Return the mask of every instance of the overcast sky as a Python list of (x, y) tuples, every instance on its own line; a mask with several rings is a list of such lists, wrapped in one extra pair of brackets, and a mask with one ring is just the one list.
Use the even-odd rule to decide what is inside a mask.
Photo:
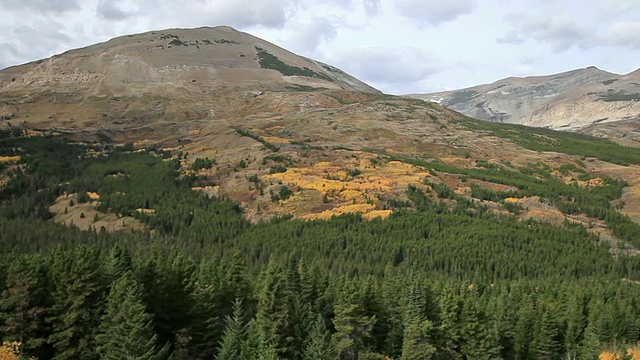
[(66, 50), (108, 40), (116, 36), (166, 28), (229, 25), (267, 40), (295, 52), (336, 66), (387, 93), (428, 92), (460, 88), (492, 82), (505, 77), (550, 74), (593, 65), (608, 71), (623, 74), (640, 68), (640, 0), (249, 0), (0, 0), (0, 68), (48, 57)]

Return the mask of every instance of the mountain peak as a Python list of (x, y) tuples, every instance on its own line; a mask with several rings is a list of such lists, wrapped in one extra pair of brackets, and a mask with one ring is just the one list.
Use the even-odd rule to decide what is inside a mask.
[(640, 71), (623, 76), (605, 71), (593, 66), (544, 76), (515, 77), (499, 80), (493, 83), (453, 91), (412, 96), (419, 98), (436, 101), (468, 116), (491, 121), (504, 122), (566, 130), (580, 131), (591, 125), (640, 117), (640, 105), (637, 100), (640, 96), (637, 86), (640, 76)]
[(335, 68), (297, 55), (266, 41), (228, 26), (157, 30), (117, 37), (105, 42), (69, 51), (46, 60), (37, 61), (0, 72), (0, 91), (6, 86), (15, 87), (22, 85), (67, 83), (80, 84), (98, 81), (100, 88), (117, 88), (124, 91), (132, 84), (143, 86), (181, 86), (199, 84), (216, 87), (223, 86), (259, 87), (281, 89), (291, 86), (350, 90), (375, 93), (379, 91)]

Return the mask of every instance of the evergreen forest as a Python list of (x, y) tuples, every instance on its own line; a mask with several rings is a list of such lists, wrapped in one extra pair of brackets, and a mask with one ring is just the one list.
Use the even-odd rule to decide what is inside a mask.
[[(607, 247), (581, 225), (566, 223), (560, 227), (494, 212), (437, 184), (407, 187), (405, 200), (389, 200), (387, 206), (395, 212), (387, 219), (363, 220), (360, 216), (347, 214), (327, 220), (302, 221), (285, 217), (255, 224), (246, 221), (239, 206), (225, 198), (211, 198), (190, 188), (209, 180), (180, 173), (180, 155), (157, 149), (134, 151), (133, 147), (75, 143), (56, 137), (26, 137), (14, 132), (1, 134), (0, 155), (21, 157), (7, 184), (0, 188), (0, 343), (17, 343), (22, 357), (40, 359), (140, 359), (301, 360), (430, 359), (595, 360), (603, 350), (621, 354), (640, 341), (640, 258), (620, 254), (614, 258)], [(609, 178), (601, 188), (586, 189), (552, 180), (549, 170), (539, 165), (513, 172), (487, 165), (481, 169), (456, 169), (435, 161), (400, 158), (396, 159), (429, 169), (516, 186), (517, 192), (503, 193), (474, 188), (474, 197), (500, 201), (507, 197), (537, 195), (548, 199), (568, 213), (587, 213), (607, 221), (617, 237), (640, 246), (640, 227), (611, 207), (610, 202), (620, 196), (624, 183)], [(54, 223), (49, 207), (61, 193), (78, 193), (76, 202), (87, 202), (90, 191), (101, 194), (98, 210), (137, 218), (148, 230), (108, 232), (103, 229), (84, 230)], [(453, 205), (433, 200), (426, 187)], [(213, 160), (203, 159), (194, 168), (212, 166)], [(138, 208), (153, 209), (153, 213), (137, 212)]]

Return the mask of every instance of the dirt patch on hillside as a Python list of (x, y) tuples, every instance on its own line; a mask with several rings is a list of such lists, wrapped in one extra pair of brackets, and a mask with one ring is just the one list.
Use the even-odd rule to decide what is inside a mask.
[[(104, 230), (109, 232), (124, 231), (143, 231), (145, 228), (144, 224), (132, 217), (126, 216), (120, 216), (110, 213), (103, 213), (96, 210), (97, 202), (93, 201), (82, 203), (77, 203), (77, 197), (74, 193), (58, 197), (53, 205), (49, 206), (49, 211), (54, 214), (53, 221), (69, 226), (74, 226), (82, 230), (92, 230), (101, 231), (104, 227)], [(99, 196), (93, 192), (90, 196), (94, 198)]]
[(588, 164), (593, 172), (604, 174), (616, 179), (621, 179), (627, 182), (628, 186), (623, 191), (622, 197), (620, 199), (624, 204), (620, 212), (628, 216), (635, 222), (640, 223), (640, 166), (635, 165), (627, 166), (618, 165), (596, 160), (592, 160), (588, 162)]

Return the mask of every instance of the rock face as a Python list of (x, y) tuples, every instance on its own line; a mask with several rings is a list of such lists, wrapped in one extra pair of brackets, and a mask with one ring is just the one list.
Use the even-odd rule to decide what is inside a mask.
[[(589, 67), (553, 75), (519, 78), (508, 78), (492, 83), (459, 90), (427, 94), (412, 94), (411, 97), (437, 102), (471, 117), (491, 121), (590, 133), (606, 136), (615, 134), (616, 122), (625, 121), (625, 129), (629, 130), (629, 121), (637, 123), (640, 116), (640, 70), (626, 75), (619, 75), (607, 72), (594, 67)], [(638, 127), (633, 127), (632, 132), (638, 131)]]
[(201, 107), (203, 103), (215, 103), (215, 93), (224, 89), (244, 90), (259, 93), (266, 90), (306, 90), (315, 88), (338, 89), (378, 94), (379, 91), (334, 67), (299, 56), (266, 41), (228, 27), (190, 29), (172, 29), (125, 36), (84, 48), (69, 51), (51, 58), (0, 70), (0, 119), (44, 126), (90, 128), (98, 123), (156, 119), (175, 120), (199, 118), (211, 115), (214, 107)]

